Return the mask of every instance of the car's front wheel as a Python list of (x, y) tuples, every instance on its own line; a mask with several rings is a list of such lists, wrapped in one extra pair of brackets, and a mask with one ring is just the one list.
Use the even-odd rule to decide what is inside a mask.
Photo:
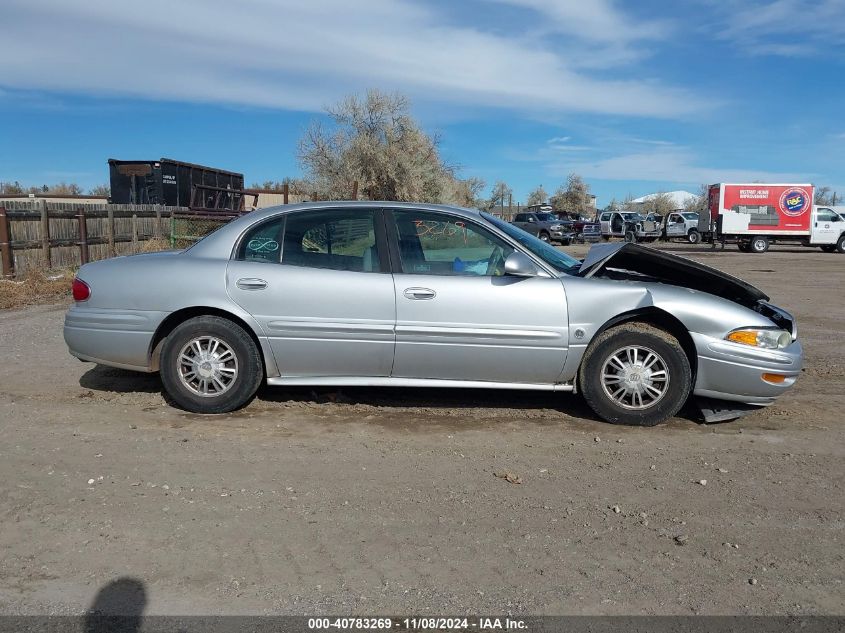
[(646, 323), (627, 323), (610, 329), (599, 335), (589, 348), (582, 363), (579, 379), (581, 389), (588, 404), (601, 418), (611, 423), (644, 426), (653, 426), (675, 415), (687, 400), (691, 389), (692, 377), (690, 363), (679, 341), (669, 333)]
[(701, 240), (701, 236), (699, 232), (695, 229), (690, 229), (687, 236), (689, 244), (698, 244)]
[(545, 232), (541, 232), (538, 236), (541, 241), (546, 242), (550, 242), (550, 236), (549, 234)]
[(186, 321), (179, 325), (168, 335), (163, 346), (160, 365), (161, 378), (167, 393), (178, 406), (195, 413), (225, 413), (242, 407), (252, 399), (261, 383), (263, 376), (263, 367), (259, 351), (254, 341), (244, 329), (232, 321), (216, 316), (201, 316)]

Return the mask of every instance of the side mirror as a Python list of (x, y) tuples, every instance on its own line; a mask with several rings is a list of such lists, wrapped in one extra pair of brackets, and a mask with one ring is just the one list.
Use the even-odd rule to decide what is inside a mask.
[(522, 252), (514, 251), (506, 259), (504, 265), (504, 270), (506, 275), (522, 277), (530, 277), (537, 276), (539, 272), (538, 268), (530, 258)]

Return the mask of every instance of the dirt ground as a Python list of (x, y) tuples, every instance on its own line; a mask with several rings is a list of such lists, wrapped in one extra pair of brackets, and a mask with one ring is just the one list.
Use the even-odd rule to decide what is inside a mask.
[[(40, 306), (0, 314), (0, 613), (62, 614), (84, 612), (102, 587), (122, 576), (142, 582), (146, 613), (165, 614), (406, 614), (778, 614), (845, 614), (843, 511), (845, 475), (845, 350), (845, 257), (807, 249), (775, 249), (764, 256), (675, 245), (670, 249), (748, 279), (796, 314), (807, 355), (806, 370), (794, 390), (774, 406), (734, 422), (706, 426), (684, 416), (652, 429), (616, 427), (597, 420), (577, 396), (549, 393), (415, 390), (265, 390), (245, 411), (205, 418), (173, 409), (162, 399), (159, 378), (82, 363), (68, 356), (61, 334), (64, 306)], [(505, 470), (522, 477), (519, 485), (493, 475)], [(583, 256), (585, 247), (565, 249)]]

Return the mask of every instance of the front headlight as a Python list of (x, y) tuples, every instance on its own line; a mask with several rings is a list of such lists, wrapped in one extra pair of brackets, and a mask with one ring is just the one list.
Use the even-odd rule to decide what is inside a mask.
[(726, 340), (756, 347), (767, 349), (783, 349), (792, 343), (792, 335), (784, 330), (776, 329), (745, 328), (741, 328), (733, 331), (726, 336)]
[(558, 231), (562, 228), (560, 224), (555, 224), (550, 227), (550, 229), (554, 231)]

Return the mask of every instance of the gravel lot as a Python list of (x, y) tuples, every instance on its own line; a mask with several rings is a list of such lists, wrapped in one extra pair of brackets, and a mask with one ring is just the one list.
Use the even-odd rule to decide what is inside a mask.
[[(269, 389), (238, 414), (204, 418), (173, 409), (163, 399), (158, 378), (81, 363), (68, 355), (61, 334), (64, 305), (0, 313), (0, 495), (0, 613), (77, 613), (86, 610), (102, 586), (125, 575), (143, 583), (148, 614), (342, 613), (691, 614), (845, 614), (843, 539), (845, 324), (845, 257), (807, 249), (774, 249), (764, 256), (675, 245), (668, 248), (750, 280), (796, 314), (807, 354), (806, 370), (793, 391), (774, 406), (734, 422), (705, 426), (686, 416), (649, 430), (618, 427), (599, 422), (577, 396), (524, 392)], [(493, 475), (506, 472), (521, 476), (521, 485)], [(566, 249), (582, 256), (585, 247)]]

